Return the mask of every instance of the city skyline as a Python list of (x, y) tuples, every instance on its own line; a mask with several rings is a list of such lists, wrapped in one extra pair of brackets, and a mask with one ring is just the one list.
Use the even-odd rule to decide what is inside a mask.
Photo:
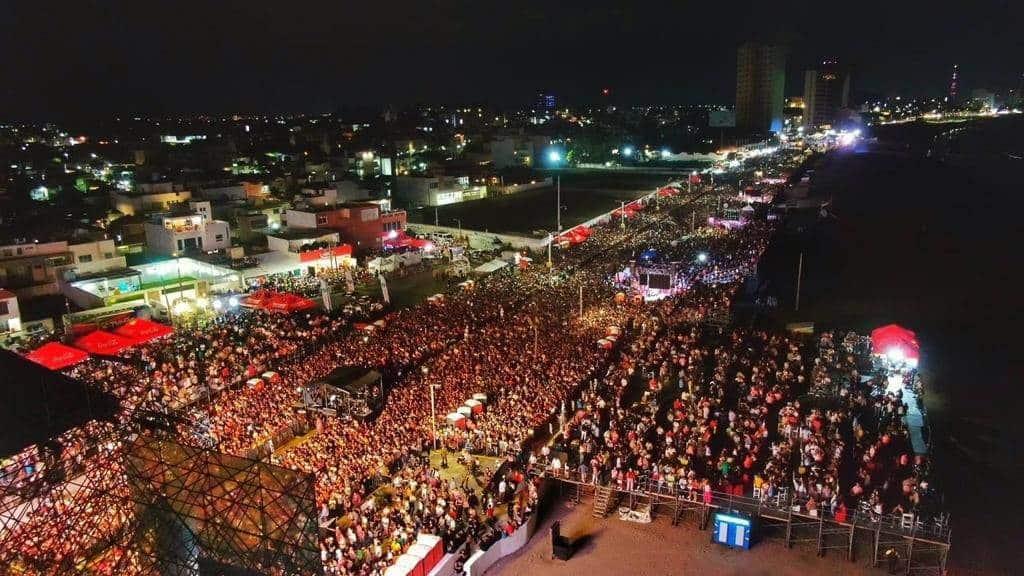
[(996, 0), (962, 13), (940, 3), (862, 4), (855, 10), (826, 9), (811, 11), (779, 3), (733, 7), (662, 5), (626, 7), (611, 3), (541, 5), (529, 2), (487, 7), (459, 3), (427, 8), (414, 3), (386, 6), (321, 4), (299, 7), (283, 19), (269, 3), (198, 5), (69, 4), (58, 11), (48, 7), (15, 5), (0, 31), (4, 52), (13, 55), (2, 64), (6, 85), (0, 89), (0, 109), (10, 118), (98, 117), (119, 113), (153, 113), (332, 111), (343, 105), (397, 105), (451, 102), (486, 102), (498, 105), (530, 105), (538, 89), (550, 90), (561, 102), (680, 103), (732, 104), (735, 91), (736, 48), (747, 39), (782, 44), (789, 48), (785, 95), (801, 94), (804, 71), (823, 59), (838, 59), (852, 67), (858, 94), (943, 96), (947, 91), (951, 66), (960, 66), (961, 94), (976, 88), (1016, 88), (1023, 47), (1014, 29), (1023, 21), (1021, 7)]

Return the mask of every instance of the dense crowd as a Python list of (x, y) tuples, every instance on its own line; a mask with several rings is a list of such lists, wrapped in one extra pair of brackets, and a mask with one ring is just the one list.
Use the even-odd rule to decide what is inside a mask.
[[(728, 285), (697, 290), (659, 305), (654, 330), (644, 331), (619, 357), (604, 378), (594, 379), (570, 405), (556, 442), (532, 455), (531, 461), (590, 482), (613, 485), (622, 490), (652, 490), (700, 500), (715, 491), (799, 504), (805, 512), (846, 520), (853, 506), (876, 515), (919, 511), (923, 501), (931, 505), (933, 493), (924, 477), (927, 461), (913, 455), (903, 415), (906, 409), (899, 392), (886, 392), (883, 381), (862, 381), (863, 357), (837, 351), (828, 332), (816, 345), (793, 335), (741, 329), (724, 330), (695, 323), (716, 306), (728, 306)], [(817, 401), (806, 393), (815, 387), (827, 386), (837, 393), (830, 401)], [(564, 452), (569, 456), (564, 462), (553, 455)], [(896, 376), (911, 382), (912, 373)]]
[[(768, 497), (790, 496), (807, 510), (826, 510), (837, 517), (863, 502), (879, 513), (915, 509), (929, 493), (921, 460), (911, 457), (899, 394), (880, 392), (879, 382), (861, 382), (859, 358), (824, 336), (816, 345), (795, 336), (758, 330), (709, 326), (706, 319), (730, 307), (738, 282), (756, 266), (771, 229), (757, 221), (727, 233), (703, 228), (684, 237), (670, 207), (679, 200), (665, 200), (666, 210), (637, 213), (626, 226), (596, 226), (589, 240), (559, 256), (559, 272), (506, 270), (474, 285), (370, 323), (379, 305), (353, 305), (333, 314), (274, 315), (249, 310), (222, 315), (204, 328), (182, 329), (170, 337), (125, 351), (120, 361), (94, 359), (69, 371), (120, 398), (122, 426), (140, 409), (183, 415), (176, 429), (179, 437), (237, 455), (269, 455), (274, 463), (314, 475), (322, 526), (321, 557), (330, 574), (367, 576), (381, 574), (421, 531), (442, 535), (449, 543), (481, 538), (495, 527), (513, 531), (536, 506), (536, 488), (513, 463), (540, 437), (556, 436), (529, 457), (533, 464), (629, 490), (644, 487), (696, 498), (717, 490)], [(345, 366), (380, 369), (389, 379), (383, 411), (369, 420), (315, 417), (315, 433), (293, 444), (281, 445), (303, 419), (297, 389)], [(32, 564), (79, 560), (130, 515), (98, 496), (91, 505), (108, 511), (78, 539), (56, 542), (69, 492), (54, 491), (18, 529), (50, 541), (28, 550), (4, 551), (5, 558)], [(610, 277), (642, 250), (653, 247), (665, 260), (686, 262), (687, 292), (658, 303), (616, 302)], [(482, 493), (441, 479), (422, 459), (435, 446), (499, 456), (506, 465)], [(81, 429), (62, 437), (64, 458), (82, 463), (92, 438), (111, 436), (114, 423), (101, 430)], [(457, 427), (445, 417), (479, 392), (486, 396), (484, 411)], [(269, 287), (312, 295), (320, 290), (319, 280), (276, 278)], [(114, 467), (96, 480), (114, 495), (125, 488), (124, 475)], [(20, 482), (39, 473), (38, 453), (18, 462)], [(835, 402), (810, 402), (808, 390), (836, 389)], [(612, 347), (596, 344), (614, 326), (617, 338)], [(349, 282), (346, 276), (333, 276), (328, 283)]]
[[(321, 557), (327, 574), (363, 576), (382, 573), (414, 542), (419, 533), (435, 534), (443, 538), (447, 551), (453, 552), (468, 540), (472, 546), (514, 531), (534, 509), (538, 498), (536, 485), (526, 480), (524, 472), (514, 470), (505, 474), (495, 488), (479, 493), (466, 482), (442, 479), (438, 471), (424, 464), (411, 463), (393, 476), (390, 482), (365, 500), (358, 492), (343, 504), (335, 501), (323, 504), (321, 520), (330, 518), (332, 523), (321, 540)], [(497, 510), (504, 505), (508, 512), (499, 520)], [(516, 484), (512, 489), (506, 484)]]

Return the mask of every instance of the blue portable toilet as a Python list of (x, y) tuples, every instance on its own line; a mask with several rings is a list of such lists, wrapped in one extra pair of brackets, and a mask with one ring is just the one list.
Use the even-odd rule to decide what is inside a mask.
[(717, 543), (736, 548), (749, 549), (751, 544), (751, 534), (753, 526), (752, 520), (747, 516), (734, 513), (714, 513), (712, 540)]

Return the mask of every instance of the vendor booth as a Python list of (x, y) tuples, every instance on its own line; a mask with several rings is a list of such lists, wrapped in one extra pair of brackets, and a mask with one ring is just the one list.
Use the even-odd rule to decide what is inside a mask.
[(104, 330), (94, 330), (75, 340), (74, 346), (92, 354), (109, 356), (116, 355), (125, 350), (133, 346), (135, 342), (124, 337)]
[(918, 341), (914, 332), (896, 324), (891, 324), (872, 330), (871, 337), (872, 353), (877, 356), (881, 356), (895, 363), (905, 363), (912, 367), (916, 367), (920, 358), (920, 350)]
[(114, 333), (130, 340), (137, 344), (149, 342), (173, 334), (174, 330), (172, 327), (142, 318), (135, 318), (114, 330)]
[(26, 358), (51, 370), (61, 370), (84, 361), (89, 357), (88, 352), (59, 343), (55, 342), (50, 342), (40, 347), (26, 355)]

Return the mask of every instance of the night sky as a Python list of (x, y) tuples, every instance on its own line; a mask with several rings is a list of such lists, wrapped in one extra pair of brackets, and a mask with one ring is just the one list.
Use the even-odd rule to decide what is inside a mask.
[(1024, 0), (840, 2), (584, 2), (513, 0), (378, 2), (225, 1), (187, 2), (83, 0), (59, 2), (5, 0), (0, 22), (0, 118), (67, 118), (129, 113), (167, 113), (254, 111), (327, 111), (345, 104), (478, 103), (513, 105), (529, 103), (537, 89), (547, 89), (574, 103), (591, 100), (607, 85), (621, 103), (731, 103), (734, 97), (736, 45), (748, 38), (785, 42), (791, 48), (788, 95), (802, 92), (800, 72), (808, 63), (835, 56), (855, 67), (855, 90), (868, 93), (938, 95), (944, 93), (952, 63), (960, 64), (963, 87), (1015, 87), (1024, 68)]

